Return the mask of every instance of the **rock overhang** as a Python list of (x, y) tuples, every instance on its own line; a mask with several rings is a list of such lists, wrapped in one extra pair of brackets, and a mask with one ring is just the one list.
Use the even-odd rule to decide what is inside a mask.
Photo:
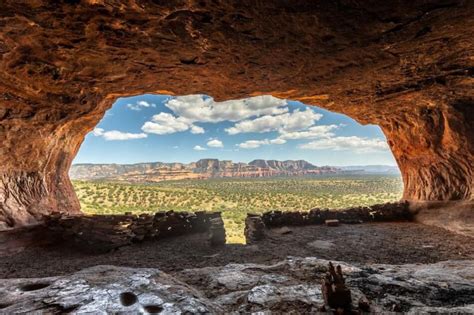
[(346, 114), (361, 122), (380, 125), (402, 172), (405, 188), (404, 199), (418, 202), (458, 200), (473, 201), (474, 128), (471, 122), (474, 117), (473, 60), (474, 45), (472, 40), (474, 4), (470, 1), (337, 1), (255, 2), (235, 1), (217, 3), (206, 1), (181, 1), (163, 2), (139, 0), (121, 1), (67, 1), (53, 4), (47, 1), (22, 2), (6, 0), (0, 6), (0, 139), (2, 143), (0, 154), (0, 221), (4, 227), (29, 224), (54, 211), (79, 212), (79, 204), (68, 178), (67, 171), (84, 137), (98, 122), (117, 97), (147, 93), (183, 95), (197, 93), (208, 94), (220, 100), (267, 94), (299, 101)]

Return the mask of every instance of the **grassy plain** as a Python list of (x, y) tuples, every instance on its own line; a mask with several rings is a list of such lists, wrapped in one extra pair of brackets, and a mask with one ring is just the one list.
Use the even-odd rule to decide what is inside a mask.
[(239, 179), (235, 178), (221, 179), (169, 181), (150, 184), (134, 184), (113, 182), (91, 181), (72, 181), (84, 212), (99, 214), (115, 214), (127, 212), (140, 213), (166, 210), (185, 211), (205, 210), (222, 212), (226, 227), (228, 242), (235, 243), (243, 243), (244, 221), (247, 213), (260, 213), (270, 210), (281, 210), (285, 211), (298, 210), (308, 210), (315, 207), (326, 208), (344, 208), (349, 206), (368, 205), (399, 200), (402, 193), (403, 185), (400, 176), (376, 175), (353, 175), (349, 176), (293, 177), (250, 179)]

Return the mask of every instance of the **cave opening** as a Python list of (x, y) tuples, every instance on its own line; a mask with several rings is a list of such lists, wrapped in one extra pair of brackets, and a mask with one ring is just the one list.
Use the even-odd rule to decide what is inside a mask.
[(177, 96), (144, 94), (136, 96), (119, 98), (98, 124), (85, 138), (69, 172), (83, 212), (87, 214), (137, 214), (161, 211), (193, 212), (200, 211), (222, 212), (228, 243), (245, 243), (244, 228), (247, 213), (260, 214), (274, 210), (306, 212), (314, 208), (340, 209), (399, 201), (402, 197), (403, 185), (398, 167), (380, 128), (373, 125), (363, 126), (347, 116), (298, 102), (268, 96), (261, 96), (218, 102), (206, 95)]

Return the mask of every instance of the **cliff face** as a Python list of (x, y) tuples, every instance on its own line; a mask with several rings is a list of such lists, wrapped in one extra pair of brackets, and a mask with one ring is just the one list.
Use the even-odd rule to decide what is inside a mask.
[(34, 222), (44, 214), (59, 210), (74, 213), (81, 210), (66, 173), (84, 137), (97, 123), (118, 97), (144, 93), (175, 94), (207, 93), (219, 100), (266, 94), (296, 100), (346, 114), (361, 122), (381, 125), (400, 167), (405, 185), (404, 198), (416, 201), (473, 200), (474, 133), (473, 118), (474, 20), (474, 2), (467, 0), (414, 0), (262, 1), (208, 1), (86, 0), (54, 2), (43, 0), (30, 1), (2, 0), (0, 4), (0, 211), (0, 227), (9, 227)]
[(71, 167), (69, 174), (72, 179), (94, 180), (99, 179), (118, 180), (130, 182), (157, 182), (165, 180), (195, 179), (218, 178), (232, 177), (239, 178), (272, 177), (273, 176), (294, 176), (328, 174), (334, 174), (342, 171), (337, 168), (327, 166), (323, 167), (317, 167), (303, 160), (295, 161), (256, 160), (249, 163), (235, 163), (231, 161), (222, 161), (215, 159), (201, 159), (199, 161), (187, 164), (177, 163), (144, 163), (123, 165), (119, 164), (78, 164)]

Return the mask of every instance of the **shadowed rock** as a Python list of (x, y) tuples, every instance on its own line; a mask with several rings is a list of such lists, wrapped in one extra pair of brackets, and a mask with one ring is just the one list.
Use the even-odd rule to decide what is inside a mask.
[(299, 101), (349, 115), (362, 123), (378, 124), (382, 129), (402, 173), (405, 187), (404, 200), (419, 201), (473, 200), (474, 115), (473, 62), (474, 2), (463, 0), (442, 1), (432, 0), (377, 1), (371, 0), (312, 1), (308, 0), (259, 2), (249, 1), (155, 1), (131, 0), (125, 7), (122, 1), (66, 1), (62, 2), (5, 0), (0, 3), (0, 174), (0, 228), (10, 228), (37, 222), (42, 215), (57, 211), (79, 214), (80, 206), (68, 177), (68, 170), (86, 134), (93, 129), (118, 97), (148, 93), (182, 95), (204, 92), (220, 100), (267, 94)]
[[(327, 261), (311, 257), (304, 258), (290, 257), (273, 265), (251, 264), (230, 264), (226, 266), (186, 269), (170, 275), (157, 269), (102, 266), (88, 268), (70, 275), (37, 279), (1, 279), (0, 284), (0, 311), (7, 314), (36, 312), (81, 314), (89, 312), (126, 313), (155, 312), (174, 313), (209, 313), (214, 314), (264, 312), (273, 311), (279, 313), (316, 313), (325, 303), (321, 282), (329, 271), (337, 284), (341, 286), (340, 273), (344, 273), (346, 286), (352, 295), (345, 295), (344, 304), (351, 302), (355, 312), (361, 301), (371, 300), (370, 311), (376, 314), (386, 313), (393, 310), (394, 305), (402, 312), (412, 314), (472, 314), (474, 310), (474, 261), (447, 261), (434, 264), (400, 265), (373, 265), (357, 266), (340, 262), (333, 262), (341, 267), (331, 272)], [(24, 291), (18, 289), (36, 283), (49, 285), (36, 290)]]

